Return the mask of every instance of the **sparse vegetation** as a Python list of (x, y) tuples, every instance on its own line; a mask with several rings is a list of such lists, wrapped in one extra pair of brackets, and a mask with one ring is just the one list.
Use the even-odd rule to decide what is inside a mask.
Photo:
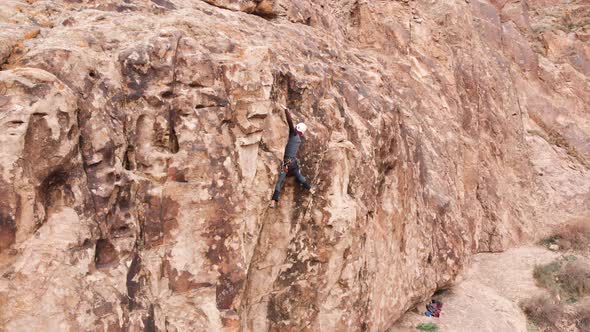
[(565, 32), (573, 32), (589, 24), (590, 24), (590, 20), (586, 19), (587, 20), (581, 19), (576, 20), (569, 14), (571, 13), (566, 13), (562, 19), (562, 23), (565, 28)]
[(587, 220), (581, 220), (581, 221), (567, 225), (552, 235), (540, 241), (539, 244), (548, 247), (552, 245), (556, 245), (563, 250), (572, 250), (584, 253), (588, 253), (590, 250), (590, 222)]
[(539, 286), (548, 289), (553, 295), (558, 295), (563, 299), (571, 303), (574, 303), (584, 296), (590, 294), (590, 264), (586, 263), (582, 259), (578, 259), (574, 256), (566, 256), (549, 264), (536, 266), (533, 272), (533, 275)]
[(558, 235), (562, 238), (556, 243), (566, 249), (572, 248), (571, 249), (579, 251), (586, 251), (589, 249), (590, 241), (590, 223), (587, 219), (585, 222), (581, 222), (573, 224), (566, 226)]
[(557, 244), (557, 240), (558, 241), (562, 238), (559, 236), (554, 234), (539, 241), (539, 245), (541, 245), (547, 247), (548, 247), (553, 244)]
[(560, 270), (561, 266), (561, 261), (555, 261), (551, 263), (544, 265), (539, 265), (534, 268), (533, 272), (533, 276), (537, 282), (539, 286), (547, 289), (551, 291), (558, 291), (559, 286), (557, 282), (555, 277), (556, 273)]
[(578, 309), (575, 314), (575, 318), (574, 318), (576, 326), (580, 331), (590, 331), (590, 301), (586, 301), (586, 303), (580, 305)]
[(520, 302), (521, 307), (529, 320), (529, 330), (534, 331), (552, 332), (557, 331), (571, 331), (571, 326), (576, 326), (577, 331), (590, 331), (590, 301), (586, 300), (585, 303), (580, 303), (576, 305), (567, 305), (558, 301), (547, 295), (541, 295)]
[[(523, 300), (520, 305), (530, 322), (530, 327), (534, 327), (534, 331), (571, 331), (574, 325), (576, 331), (590, 331), (590, 298), (586, 297), (590, 294), (590, 264), (586, 258), (572, 255), (565, 255), (548, 264), (536, 266), (533, 271), (533, 275), (539, 287), (547, 289), (550, 293)], [(587, 237), (590, 233), (585, 225), (576, 224), (565, 228), (553, 236), (543, 240), (541, 244), (548, 246), (561, 243), (559, 247), (563, 247), (564, 238), (576, 249), (584, 248), (588, 245)]]
[(418, 330), (423, 331), (435, 332), (438, 331), (438, 326), (434, 323), (419, 323), (416, 327)]
[(527, 299), (521, 302), (521, 307), (528, 318), (536, 327), (542, 330), (556, 330), (558, 322), (562, 321), (565, 313), (562, 305), (556, 302), (550, 297), (546, 295), (542, 295)]
[(535, 332), (539, 330), (535, 324), (531, 321), (529, 320), (527, 323), (527, 332)]
[(568, 297), (576, 300), (586, 295), (590, 294), (590, 264), (585, 263), (580, 260), (566, 263), (564, 267), (558, 272), (556, 278), (560, 286), (562, 293)]

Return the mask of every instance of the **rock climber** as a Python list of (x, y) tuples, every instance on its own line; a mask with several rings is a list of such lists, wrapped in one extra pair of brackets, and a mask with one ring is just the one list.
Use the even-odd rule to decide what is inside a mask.
[(297, 154), (299, 147), (303, 140), (303, 136), (307, 128), (305, 124), (301, 122), (294, 126), (291, 116), (287, 108), (284, 108), (287, 122), (289, 127), (289, 135), (288, 142), (285, 148), (284, 156), (279, 175), (274, 191), (271, 202), (271, 207), (275, 207), (279, 200), (280, 191), (285, 179), (289, 175), (294, 175), (299, 183), (306, 189), (310, 191), (311, 187), (304, 176), (302, 175), (298, 165)]

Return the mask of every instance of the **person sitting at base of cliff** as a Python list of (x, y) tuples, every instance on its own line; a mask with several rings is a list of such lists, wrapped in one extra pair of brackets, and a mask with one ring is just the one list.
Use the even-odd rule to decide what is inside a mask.
[(285, 108), (286, 117), (289, 128), (289, 135), (288, 142), (285, 148), (283, 161), (279, 171), (279, 176), (275, 187), (270, 206), (275, 207), (279, 200), (280, 191), (285, 179), (289, 175), (294, 175), (299, 183), (306, 189), (310, 190), (312, 188), (303, 175), (302, 175), (298, 165), (297, 154), (299, 147), (303, 140), (303, 136), (307, 128), (304, 123), (299, 123), (294, 127), (290, 112)]
[(425, 315), (429, 317), (433, 316), (438, 318), (440, 315), (442, 308), (442, 303), (439, 301), (433, 299), (430, 304), (426, 305), (427, 312), (426, 310)]

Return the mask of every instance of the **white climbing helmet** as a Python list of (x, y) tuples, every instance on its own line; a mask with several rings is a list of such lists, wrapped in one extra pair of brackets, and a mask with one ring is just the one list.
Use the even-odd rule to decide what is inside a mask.
[(298, 123), (295, 127), (297, 131), (298, 131), (302, 134), (304, 134), (307, 129), (307, 126), (303, 123)]

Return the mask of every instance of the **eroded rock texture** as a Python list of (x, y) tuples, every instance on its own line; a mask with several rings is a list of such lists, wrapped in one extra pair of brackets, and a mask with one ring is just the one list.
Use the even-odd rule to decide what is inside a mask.
[[(117, 331), (386, 331), (407, 308), (454, 282), (472, 253), (502, 250), (513, 244), (537, 238), (548, 225), (588, 216), (590, 197), (590, 5), (584, 0), (357, 1), (189, 0), (9, 0), (0, 2), (0, 330)], [(312, 196), (288, 180), (278, 209), (267, 208), (288, 131), (280, 105), (289, 107), (297, 120), (305, 120), (310, 129), (300, 154), (303, 171), (318, 188)]]

